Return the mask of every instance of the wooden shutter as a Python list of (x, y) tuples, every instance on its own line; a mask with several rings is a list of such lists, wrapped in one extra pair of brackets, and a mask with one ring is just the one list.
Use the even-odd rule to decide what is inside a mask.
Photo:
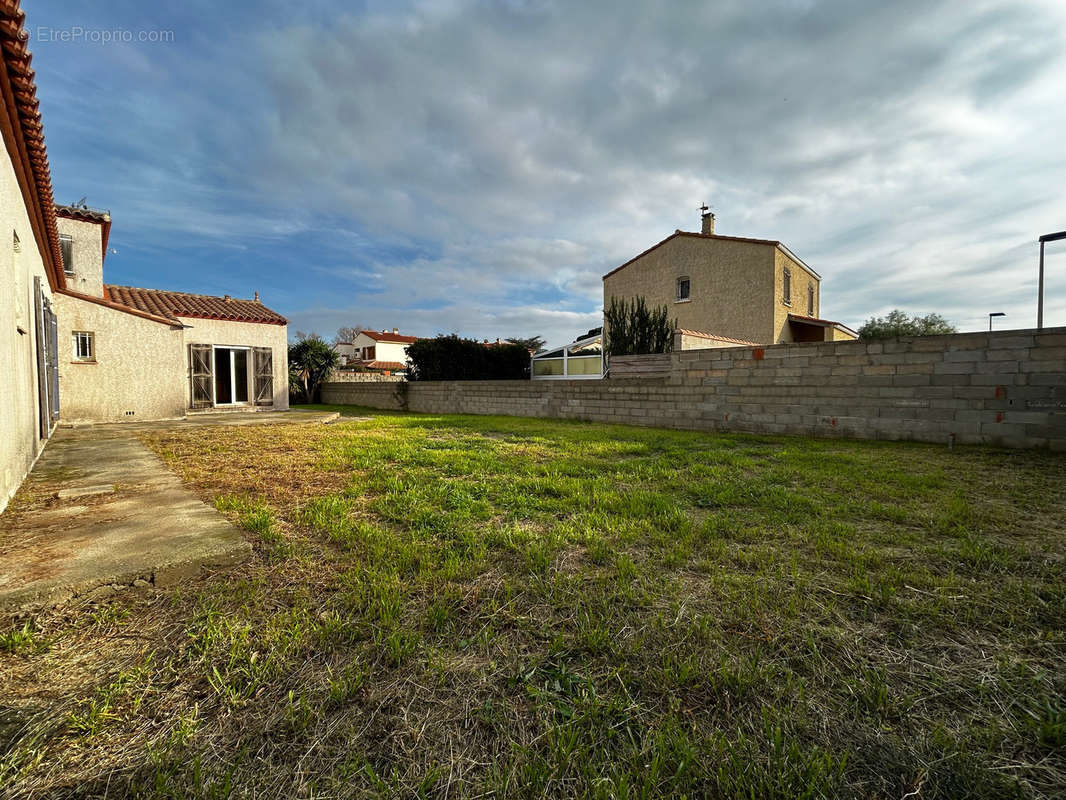
[(273, 405), (273, 367), (272, 350), (268, 348), (254, 348), (254, 401), (256, 405), (267, 406)]
[(213, 404), (212, 384), (213, 376), (212, 362), (213, 358), (212, 346), (204, 344), (189, 344), (190, 378), (191, 382), (190, 395), (190, 409), (210, 408)]

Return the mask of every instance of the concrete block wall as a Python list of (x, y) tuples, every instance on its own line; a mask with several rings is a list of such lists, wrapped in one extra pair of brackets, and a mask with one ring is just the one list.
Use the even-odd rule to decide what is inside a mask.
[(681, 351), (670, 354), (670, 372), (598, 381), (513, 381), (421, 382), (398, 384), (324, 384), (324, 402), (434, 413), (496, 414), (585, 420), (673, 428), (973, 444), (1066, 450), (1066, 327), (1038, 332), (1031, 330), (900, 338), (876, 342), (854, 341)]
[(391, 383), (405, 380), (403, 377), (394, 375), (387, 375), (377, 372), (359, 372), (351, 370), (345, 370), (342, 368), (334, 371), (330, 377), (330, 381), (335, 382), (370, 383)]

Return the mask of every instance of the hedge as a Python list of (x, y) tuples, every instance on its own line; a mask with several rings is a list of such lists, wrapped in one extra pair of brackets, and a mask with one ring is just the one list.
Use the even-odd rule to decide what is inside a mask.
[(529, 377), (530, 353), (525, 347), (515, 344), (485, 344), (472, 340), (460, 338), (454, 334), (418, 340), (409, 345), (407, 355), (409, 364), (408, 380), (416, 381), (467, 380), (496, 380), (525, 379)]

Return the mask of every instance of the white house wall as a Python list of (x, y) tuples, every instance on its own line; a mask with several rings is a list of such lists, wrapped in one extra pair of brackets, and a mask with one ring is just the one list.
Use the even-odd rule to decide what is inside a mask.
[(96, 297), (103, 297), (103, 275), (102, 224), (58, 217), (57, 226), (59, 233), (72, 236), (72, 255), (74, 275), (67, 274), (66, 279), (67, 289)]
[[(0, 364), (4, 365), (4, 380), (0, 382), (0, 511), (4, 508), (29, 470), (43, 446), (43, 441), (39, 438), (38, 391), (36, 360), (36, 327), (34, 323), (34, 277), (39, 278), (43, 296), (52, 297), (42, 258), (37, 246), (14, 170), (9, 159), (3, 158), (0, 170), (0, 328)], [(15, 252), (14, 241), (17, 234), (20, 252)]]
[(189, 327), (184, 332), (184, 345), (180, 363), (183, 365), (185, 401), (187, 406), (189, 399), (189, 383), (188, 344), (209, 344), (219, 346), (268, 347), (273, 350), (273, 373), (274, 409), (281, 410), (288, 409), (288, 371), (287, 356), (288, 348), (287, 325), (280, 325), (188, 318), (182, 318), (182, 322)]
[[(65, 422), (106, 421), (135, 421), (183, 417), (187, 406), (186, 375), (181, 329), (66, 295), (57, 295), (61, 420)], [(74, 359), (73, 331), (92, 332), (94, 341), (94, 362), (79, 362)]]

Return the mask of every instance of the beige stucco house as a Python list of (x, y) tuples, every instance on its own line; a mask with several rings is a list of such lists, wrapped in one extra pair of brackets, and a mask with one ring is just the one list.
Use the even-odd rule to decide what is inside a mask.
[(343, 366), (360, 366), (367, 369), (392, 373), (405, 371), (407, 367), (407, 349), (410, 344), (417, 341), (418, 337), (400, 334), (396, 327), (390, 331), (363, 330), (350, 342), (340, 342), (333, 347), (341, 356)]
[(287, 319), (263, 305), (257, 296), (251, 300), (109, 285), (103, 282), (103, 269), (111, 220), (108, 213), (85, 208), (55, 207), (67, 288), (56, 296), (61, 418), (68, 421), (127, 421), (181, 417), (191, 412), (213, 409), (287, 408)]
[(52, 305), (55, 289), (64, 285), (52, 197), (52, 187), (26, 39), (18, 34), (23, 31), (24, 17), (17, 3), (1, 2), (0, 13), (0, 126), (7, 155), (0, 165), (0, 345), (0, 362), (6, 379), (0, 383), (0, 511), (4, 508), (40, 453), (58, 420), (56, 380), (57, 359)]
[(17, 1), (0, 0), (0, 129), (8, 157), (0, 162), (0, 364), (6, 377), (0, 386), (0, 511), (7, 504), (61, 421), (133, 421), (174, 417), (214, 409), (287, 409), (287, 320), (255, 299), (248, 300), (106, 285), (103, 271), (111, 221), (108, 213), (55, 205), (25, 22)]
[(667, 306), (669, 317), (678, 321), (674, 344), (678, 350), (789, 342), (828, 341), (857, 338), (857, 334), (843, 324), (821, 318), (820, 276), (779, 241), (717, 235), (714, 230), (714, 214), (703, 213), (701, 233), (679, 231), (603, 276), (604, 308), (610, 305), (612, 298), (631, 300), (642, 295), (650, 307)]

